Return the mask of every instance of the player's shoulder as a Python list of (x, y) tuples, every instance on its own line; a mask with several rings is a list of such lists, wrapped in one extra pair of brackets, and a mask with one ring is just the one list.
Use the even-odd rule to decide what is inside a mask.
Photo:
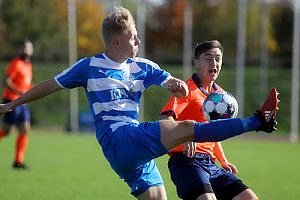
[(9, 64), (12, 65), (23, 64), (24, 62), (24, 60), (19, 57), (16, 57), (12, 59)]
[(190, 78), (185, 81), (188, 87), (188, 89), (191, 91), (199, 89), (198, 88), (196, 84), (193, 80), (194, 79)]
[(96, 57), (97, 56), (93, 56), (89, 57), (82, 57), (77, 60), (73, 65), (73, 67), (86, 67), (91, 65), (91, 61), (92, 63), (93, 61)]
[(149, 66), (156, 68), (160, 68), (158, 64), (153, 61), (146, 58), (138, 57), (134, 57), (136, 58), (129, 58), (127, 62), (129, 63), (133, 63), (134, 62), (138, 64), (141, 64)]
[(25, 64), (25, 61), (22, 59), (18, 57), (16, 57), (12, 59), (9, 63), (7, 67), (8, 67), (8, 69), (13, 71), (16, 70), (18, 71), (23, 69)]

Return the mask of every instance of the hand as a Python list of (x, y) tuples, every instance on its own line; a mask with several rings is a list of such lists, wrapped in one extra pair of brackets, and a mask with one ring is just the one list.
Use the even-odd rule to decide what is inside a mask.
[(186, 84), (183, 82), (173, 82), (169, 84), (168, 85), (168, 89), (175, 97), (179, 97), (178, 98), (187, 96), (189, 92), (188, 93), (188, 88)]
[(195, 155), (196, 149), (196, 143), (194, 142), (187, 142), (183, 144), (184, 149), (183, 153), (187, 156), (191, 158)]
[(0, 116), (2, 116), (2, 114), (9, 112), (13, 109), (12, 108), (10, 104), (11, 103), (6, 103), (8, 104), (0, 104)]
[(238, 171), (235, 165), (227, 161), (228, 162), (225, 162), (221, 163), (222, 166), (225, 170), (233, 173), (236, 174), (238, 173)]

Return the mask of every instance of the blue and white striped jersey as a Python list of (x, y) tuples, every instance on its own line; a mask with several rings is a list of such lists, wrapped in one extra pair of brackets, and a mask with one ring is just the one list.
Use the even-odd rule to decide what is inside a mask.
[(85, 88), (91, 112), (94, 118), (95, 124), (97, 128), (101, 128), (101, 132), (110, 128), (112, 132), (119, 127), (131, 123), (138, 124), (138, 114), (141, 95), (145, 89), (154, 84), (157, 85), (162, 85), (171, 77), (169, 73), (162, 69), (155, 63), (149, 60), (141, 58), (128, 59), (122, 63), (115, 62), (109, 58), (104, 53), (92, 57), (86, 58), (80, 60), (72, 66), (66, 69), (55, 77), (56, 82), (62, 87), (67, 88), (73, 88), (81, 86)]

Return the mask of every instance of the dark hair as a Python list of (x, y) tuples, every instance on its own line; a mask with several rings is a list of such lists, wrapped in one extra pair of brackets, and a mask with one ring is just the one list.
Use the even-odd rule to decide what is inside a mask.
[(200, 55), (205, 52), (206, 52), (211, 49), (215, 48), (219, 48), (221, 51), (223, 55), (223, 47), (219, 41), (217, 40), (211, 40), (209, 41), (205, 41), (196, 45), (194, 58), (197, 59), (199, 59)]
[(21, 54), (22, 56), (26, 43), (28, 42), (32, 42), (27, 38), (23, 39), (21, 39), (15, 42), (14, 45), (18, 52), (18, 54)]
[(24, 48), (24, 47), (27, 42), (31, 42), (31, 40), (27, 38), (23, 38), (25, 39), (21, 39), (15, 42), (15, 47), (20, 49)]

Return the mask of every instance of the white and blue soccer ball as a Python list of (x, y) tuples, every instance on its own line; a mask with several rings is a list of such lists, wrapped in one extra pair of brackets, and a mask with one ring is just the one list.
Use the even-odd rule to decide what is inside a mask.
[(216, 91), (208, 95), (203, 104), (203, 109), (205, 116), (208, 120), (213, 120), (230, 118), (234, 118), (237, 116), (238, 112), (238, 105), (237, 101), (233, 95), (228, 92), (224, 91)]

